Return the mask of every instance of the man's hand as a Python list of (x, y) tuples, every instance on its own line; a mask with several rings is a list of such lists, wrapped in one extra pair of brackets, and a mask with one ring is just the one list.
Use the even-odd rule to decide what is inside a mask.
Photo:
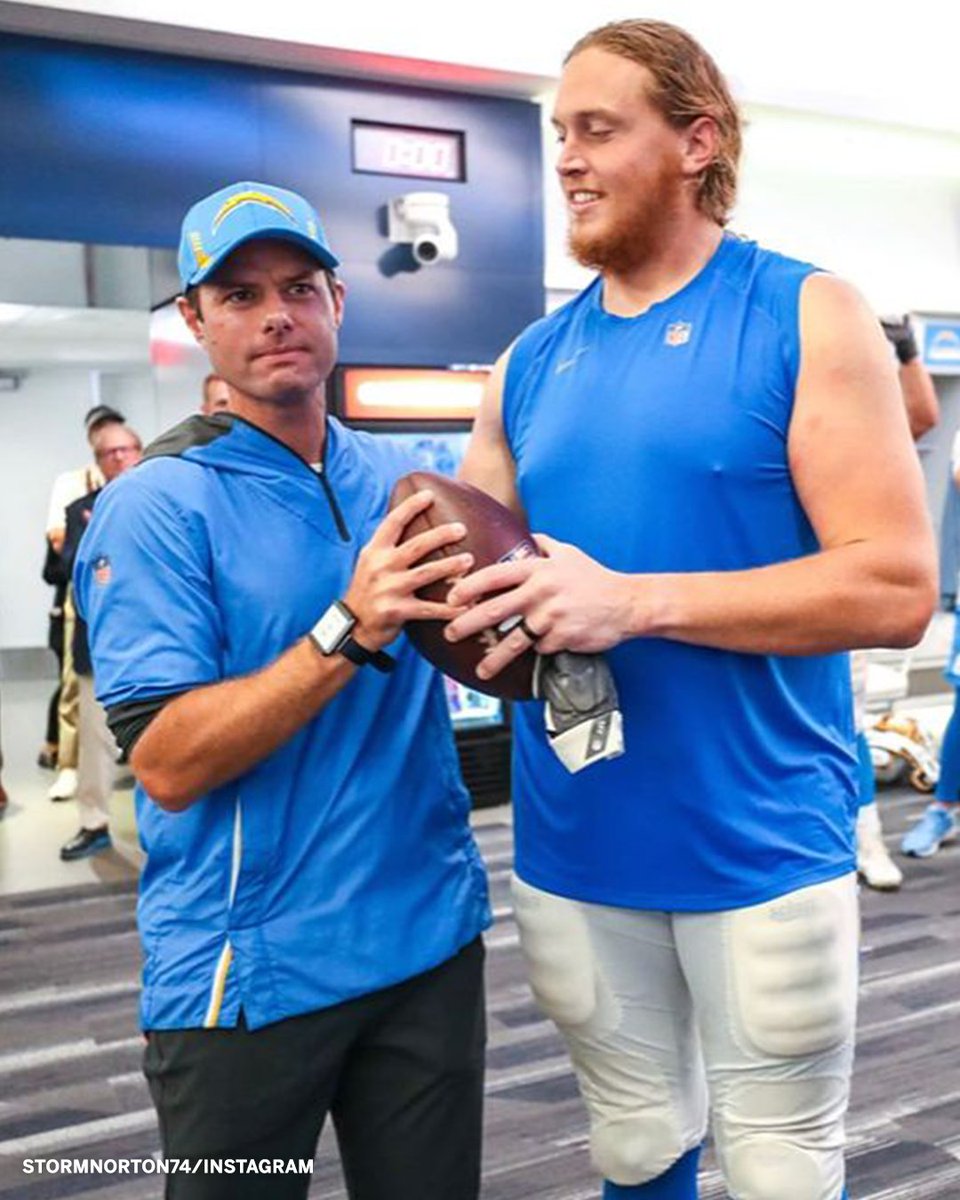
[(485, 657), (477, 672), (483, 678), (491, 678), (530, 646), (530, 637), (535, 635), (537, 652), (548, 655), (564, 649), (590, 654), (608, 649), (630, 636), (630, 615), (633, 602), (629, 577), (606, 568), (575, 547), (538, 534), (534, 537), (546, 557), (492, 565), (458, 580), (447, 598), (451, 604), (469, 607), (446, 627), (446, 636), (453, 642), (485, 629), (514, 625), (513, 630)]
[(903, 366), (919, 357), (919, 351), (913, 329), (908, 315), (881, 317), (881, 324), (886, 336), (893, 346), (898, 359)]
[(415, 516), (427, 509), (434, 499), (430, 491), (420, 491), (409, 497), (386, 516), (359, 555), (355, 571), (344, 601), (357, 618), (354, 636), (365, 649), (378, 650), (393, 641), (408, 620), (450, 620), (463, 611), (458, 606), (422, 600), (415, 595), (418, 590), (438, 581), (457, 578), (470, 569), (474, 559), (468, 553), (450, 554), (435, 561), (421, 562), (428, 554), (459, 542), (467, 532), (461, 523), (442, 524), (399, 545), (404, 529)]

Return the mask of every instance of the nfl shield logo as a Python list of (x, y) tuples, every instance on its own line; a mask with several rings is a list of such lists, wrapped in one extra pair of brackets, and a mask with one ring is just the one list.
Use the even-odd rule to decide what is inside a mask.
[(110, 581), (111, 577), (111, 566), (109, 558), (104, 554), (96, 559), (93, 565), (94, 580), (98, 585), (103, 586), (107, 585)]
[(535, 550), (527, 543), (520, 543), (499, 558), (497, 561), (502, 563), (518, 561), (536, 556)]
[(692, 330), (692, 325), (688, 322), (677, 322), (669, 325), (666, 331), (664, 340), (666, 345), (671, 346), (678, 346), (686, 344), (690, 338)]

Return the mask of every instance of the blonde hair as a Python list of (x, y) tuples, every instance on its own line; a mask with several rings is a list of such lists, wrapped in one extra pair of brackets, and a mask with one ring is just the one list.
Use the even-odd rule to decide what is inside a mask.
[(719, 129), (718, 155), (702, 174), (697, 194), (697, 204), (701, 211), (721, 225), (727, 224), (736, 196), (738, 165), (742, 147), (741, 118), (725, 80), (711, 57), (688, 33), (669, 23), (642, 19), (631, 19), (606, 24), (581, 37), (567, 55), (565, 63), (587, 48), (598, 48), (632, 60), (647, 69), (654, 80), (649, 99), (671, 126), (680, 130), (702, 116), (710, 117)]

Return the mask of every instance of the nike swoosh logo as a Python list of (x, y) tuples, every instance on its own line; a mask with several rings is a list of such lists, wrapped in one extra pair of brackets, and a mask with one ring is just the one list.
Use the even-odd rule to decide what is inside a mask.
[(561, 361), (556, 365), (555, 374), (560, 374), (572, 367), (575, 364), (579, 357), (588, 352), (591, 347), (587, 346), (578, 349), (570, 358)]

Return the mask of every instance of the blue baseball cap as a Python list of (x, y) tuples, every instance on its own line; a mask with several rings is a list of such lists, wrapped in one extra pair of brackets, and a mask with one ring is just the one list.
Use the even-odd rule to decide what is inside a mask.
[(291, 191), (256, 182), (238, 182), (230, 185), (199, 201), (191, 207), (183, 221), (178, 256), (179, 274), (184, 291), (205, 281), (238, 246), (255, 239), (274, 238), (289, 241), (300, 246), (315, 258), (324, 268), (335, 269), (340, 262), (329, 248), (317, 212), (303, 197)]

